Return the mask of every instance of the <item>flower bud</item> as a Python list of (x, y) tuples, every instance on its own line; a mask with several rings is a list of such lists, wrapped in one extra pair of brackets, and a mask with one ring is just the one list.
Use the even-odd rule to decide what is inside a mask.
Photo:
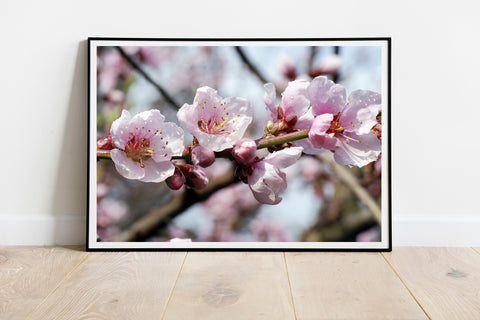
[(200, 145), (195, 145), (191, 150), (191, 157), (192, 163), (196, 166), (207, 167), (214, 163), (215, 159), (215, 155), (213, 151), (207, 148)]
[(120, 90), (111, 90), (106, 94), (105, 98), (107, 101), (120, 104), (124, 102), (125, 100), (125, 94)]
[(255, 141), (254, 141), (250, 139), (243, 138), (237, 142), (233, 148), (232, 153), (233, 156), (238, 163), (243, 164), (248, 164), (252, 162), (255, 158), (256, 156), (257, 147)]
[(112, 138), (110, 134), (109, 133), (106, 137), (97, 141), (97, 149), (100, 150), (111, 150), (115, 148)]
[(294, 114), (290, 114), (285, 117), (285, 122), (291, 127), (292, 127), (297, 123), (298, 119), (298, 117)]
[(277, 111), (277, 119), (280, 120), (284, 118), (284, 110), (282, 106), (278, 106)]
[(297, 76), (297, 72), (296, 67), (293, 61), (289, 58), (285, 56), (282, 56), (279, 62), (279, 67), (280, 71), (283, 75), (283, 76), (289, 80), (295, 80)]
[(373, 132), (377, 137), (379, 141), (382, 141), (382, 128), (381, 124), (376, 124), (372, 129)]
[(183, 163), (177, 163), (176, 166), (180, 169), (183, 174), (185, 178), (185, 185), (192, 188), (197, 190), (205, 188), (208, 184), (209, 180), (205, 172), (201, 167)]
[(169, 177), (165, 180), (168, 187), (172, 189), (173, 190), (177, 190), (181, 188), (184, 184), (185, 182), (185, 178), (181, 170), (177, 167), (175, 167), (175, 170), (173, 175)]

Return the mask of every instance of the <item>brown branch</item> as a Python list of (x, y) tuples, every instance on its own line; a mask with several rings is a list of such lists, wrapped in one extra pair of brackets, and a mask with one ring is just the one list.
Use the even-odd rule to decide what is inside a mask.
[(251, 72), (255, 74), (258, 79), (263, 83), (267, 83), (268, 82), (259, 71), (252, 63), (245, 54), (241, 48), (242, 47), (235, 46), (235, 49), (237, 53), (240, 57), (244, 64), (248, 67)]
[(359, 231), (372, 226), (377, 222), (367, 208), (362, 210), (353, 212), (351, 211), (344, 214), (338, 219), (329, 223), (325, 224), (319, 229), (309, 229), (303, 236), (301, 240), (311, 242), (329, 242), (348, 241), (348, 238), (356, 235)]
[(310, 49), (308, 60), (307, 62), (308, 74), (312, 74), (311, 73), (313, 66), (313, 61), (315, 57), (318, 52), (318, 47), (314, 46), (311, 46)]
[(326, 153), (323, 153), (317, 156), (319, 159), (330, 165), (332, 169), (337, 175), (340, 180), (344, 182), (346, 186), (350, 188), (353, 193), (365, 204), (367, 208), (379, 224), (381, 223), (381, 210), (378, 204), (358, 181), (356, 177), (348, 170), (343, 166), (336, 163), (333, 158)]
[(115, 47), (119, 52), (132, 67), (139, 73), (150, 83), (157, 89), (168, 103), (177, 109), (179, 109), (179, 106), (175, 101), (168, 93), (164, 88), (157, 83), (141, 68), (139, 64), (130, 57), (119, 45)]
[(113, 241), (123, 242), (134, 241), (142, 241), (154, 234), (154, 232), (163, 226), (172, 219), (196, 203), (206, 200), (210, 195), (223, 188), (239, 181), (234, 178), (233, 172), (227, 172), (226, 174), (211, 180), (208, 186), (204, 189), (197, 191), (190, 189), (186, 189), (185, 192), (174, 192), (172, 197), (167, 203), (160, 207), (154, 207), (144, 216), (131, 225), (130, 227), (119, 234)]
[[(333, 73), (332, 80), (334, 83), (338, 83), (339, 77), (339, 72), (337, 71), (334, 75)], [(340, 53), (340, 47), (338, 46), (334, 46), (334, 53), (335, 55), (339, 55)]]

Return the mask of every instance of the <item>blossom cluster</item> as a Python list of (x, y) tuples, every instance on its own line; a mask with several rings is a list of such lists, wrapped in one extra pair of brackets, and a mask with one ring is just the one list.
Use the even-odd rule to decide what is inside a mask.
[[(248, 184), (255, 198), (261, 203), (276, 204), (281, 201), (280, 192), (287, 188), (286, 174), (282, 170), (292, 165), (301, 157), (302, 153), (314, 155), (330, 150), (337, 164), (362, 167), (378, 159), (381, 152), (381, 125), (377, 119), (381, 111), (381, 94), (364, 90), (352, 91), (347, 100), (346, 89), (322, 75), (310, 80), (295, 80), (290, 82), (278, 101), (274, 85), (270, 83), (265, 85), (264, 103), (272, 119), (266, 124), (264, 136), (256, 140), (244, 137), (253, 117), (252, 106), (248, 100), (238, 97), (223, 98), (211, 87), (200, 87), (197, 91), (192, 104), (185, 103), (177, 113), (179, 125), (194, 137), (193, 143), (185, 146), (183, 130), (177, 124), (165, 121), (165, 117), (156, 109), (141, 112), (133, 116), (126, 110), (112, 124), (109, 135), (97, 143), (97, 149), (109, 152), (119, 174), (128, 179), (135, 179), (145, 182), (166, 182), (169, 187), (175, 190), (184, 186), (199, 189), (208, 186), (208, 178), (204, 169), (212, 164), (219, 155), (235, 162), (237, 178)], [(258, 152), (259, 148), (267, 148), (268, 154)]]

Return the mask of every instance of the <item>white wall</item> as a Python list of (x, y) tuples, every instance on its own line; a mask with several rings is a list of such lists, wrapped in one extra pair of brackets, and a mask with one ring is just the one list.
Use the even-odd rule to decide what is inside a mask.
[(476, 161), (480, 156), (480, 144), (477, 127), (480, 122), (480, 106), (475, 97), (479, 88), (480, 56), (478, 8), (475, 1), (460, 0), (447, 2), (410, 0), (393, 2), (380, 0), (356, 1), (260, 1), (245, 0), (241, 2), (216, 1), (127, 1), (123, 0), (91, 1), (3, 1), (0, 12), (0, 99), (2, 111), (0, 173), (0, 244), (70, 244), (83, 242), (86, 190), (87, 53), (85, 40), (90, 36), (127, 37), (348, 37), (389, 36), (393, 37), (392, 92), (392, 126), (394, 243), (416, 245), (480, 245), (480, 236), (474, 232), (480, 225), (478, 204), (480, 175)]

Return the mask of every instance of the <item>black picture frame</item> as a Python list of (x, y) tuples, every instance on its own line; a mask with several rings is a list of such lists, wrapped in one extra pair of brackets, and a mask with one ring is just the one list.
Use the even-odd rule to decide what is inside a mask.
[[(124, 38), (90, 37), (88, 41), (88, 85), (89, 117), (88, 139), (87, 232), (86, 237), (87, 251), (238, 251), (392, 251), (391, 148), (391, 37), (339, 38), (174, 38)], [(377, 236), (376, 240), (364, 242), (345, 239), (337, 241), (167, 241), (169, 237), (155, 236), (146, 239), (142, 233), (146, 230), (134, 225), (142, 219), (145, 226), (149, 213), (137, 214), (137, 220), (130, 221), (127, 225), (120, 223), (116, 230), (117, 234), (125, 234), (125, 230), (140, 236), (124, 240), (118, 238), (106, 239), (98, 236), (100, 228), (99, 209), (100, 194), (98, 184), (99, 174), (98, 163), (112, 161), (99, 158), (97, 141), (102, 138), (97, 127), (99, 121), (99, 106), (105, 107), (106, 100), (116, 101), (117, 97), (107, 97), (108, 92), (104, 90), (100, 93), (99, 80), (101, 66), (100, 55), (107, 50), (116, 50), (117, 54), (112, 59), (119, 59), (129, 70), (129, 74), (116, 75), (123, 83), (141, 81), (159, 94), (161, 102), (174, 104), (180, 94), (170, 94), (159, 76), (155, 74), (153, 66), (144, 66), (147, 56), (134, 50), (121, 50), (134, 47), (141, 48), (159, 47), (166, 48), (199, 47), (211, 48), (224, 47), (233, 49), (240, 48), (236, 52), (239, 64), (243, 64), (242, 68), (261, 80), (262, 75), (256, 75), (255, 59), (251, 59), (242, 48), (255, 47), (273, 48), (280, 47), (290, 47), (327, 48), (335, 53), (344, 48), (373, 47), (380, 54), (375, 56), (380, 80), (376, 79), (382, 95), (381, 110), (381, 161), (381, 174), (379, 180), (381, 190), (376, 202), (380, 202), (380, 216), (377, 220), (377, 226), (367, 223), (362, 228), (369, 226)], [(171, 59), (176, 59), (169, 56), (162, 63), (166, 70), (178, 67)], [(165, 228), (173, 219), (154, 222), (156, 228)], [(368, 205), (358, 200), (358, 210), (368, 211)], [(125, 195), (125, 191), (116, 191), (112, 198), (118, 200)], [(112, 211), (114, 216), (125, 209), (118, 207)], [(139, 190), (138, 184), (130, 184), (129, 188)], [(370, 51), (366, 50), (363, 58), (368, 60)], [(329, 79), (338, 80), (335, 75), (328, 74)], [(177, 104), (192, 103), (191, 99)], [(122, 70), (114, 70), (113, 73), (122, 73)], [(346, 170), (352, 170), (347, 166), (342, 166)], [(353, 57), (341, 57), (347, 60)], [(206, 198), (198, 197), (202, 202)], [(190, 201), (183, 198), (181, 202)], [(109, 219), (115, 222), (116, 217)], [(185, 145), (192, 142), (186, 140)], [(259, 80), (258, 85), (263, 86)], [(126, 103), (124, 99), (120, 104)]]

